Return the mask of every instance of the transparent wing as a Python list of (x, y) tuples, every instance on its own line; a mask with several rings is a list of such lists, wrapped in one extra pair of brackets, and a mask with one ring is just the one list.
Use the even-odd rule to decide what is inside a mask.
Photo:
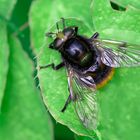
[(80, 74), (77, 74), (73, 69), (69, 67), (68, 70), (68, 79), (70, 95), (71, 95), (71, 100), (72, 100), (76, 111), (82, 123), (86, 128), (91, 129), (96, 129), (97, 125), (97, 119), (98, 121), (97, 114), (97, 104), (95, 90), (96, 87), (94, 82), (92, 78), (90, 76), (84, 77)]
[(97, 47), (98, 47), (101, 52), (101, 59), (104, 64), (109, 66), (112, 67), (127, 67), (140, 66), (140, 46), (128, 44), (125, 42), (114, 41), (108, 40), (96, 40), (95, 42)]

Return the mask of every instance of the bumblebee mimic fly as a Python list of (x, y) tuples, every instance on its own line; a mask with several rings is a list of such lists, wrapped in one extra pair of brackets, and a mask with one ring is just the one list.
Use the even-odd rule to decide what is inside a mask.
[(64, 113), (69, 103), (72, 102), (74, 106), (76, 112), (79, 118), (84, 126), (89, 129), (96, 129), (98, 122), (98, 106), (96, 96), (96, 91), (103, 86), (112, 78), (115, 68), (122, 67), (131, 67), (140, 65), (140, 46), (132, 45), (125, 42), (119, 41), (106, 40), (100, 39), (98, 32), (94, 33), (91, 37), (87, 37), (83, 34), (80, 33), (81, 27), (76, 24), (71, 24), (69, 25), (65, 22), (70, 22), (72, 19), (66, 19), (62, 18), (61, 20), (56, 23), (56, 27), (57, 31), (55, 32), (49, 32), (45, 35), (53, 40), (49, 44), (49, 48), (59, 52), (62, 58), (62, 62), (55, 66), (54, 63), (48, 64), (49, 65), (39, 66), (40, 70), (46, 68), (51, 67), (55, 70), (59, 70), (60, 68), (65, 67), (67, 71), (68, 79), (68, 83), (69, 95), (61, 111)]

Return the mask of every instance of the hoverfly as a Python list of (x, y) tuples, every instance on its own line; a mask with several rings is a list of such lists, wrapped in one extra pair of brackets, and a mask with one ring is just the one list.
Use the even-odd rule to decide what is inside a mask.
[[(62, 18), (57, 24), (56, 22), (57, 32), (47, 32), (46, 36), (54, 40), (49, 44), (49, 48), (53, 49), (57, 51), (61, 54), (62, 58), (62, 62), (56, 66), (52, 63), (44, 66), (40, 66), (40, 69), (51, 67), (55, 70), (59, 70), (61, 68), (65, 66), (67, 71), (68, 79), (69, 95), (61, 111), (64, 112), (70, 102), (73, 102), (76, 112), (79, 118), (84, 126), (89, 129), (96, 129), (98, 122), (98, 106), (96, 96), (96, 90), (105, 85), (111, 78), (113, 76), (114, 68), (121, 67), (131, 67), (140, 65), (140, 50), (139, 46), (129, 44), (125, 42), (109, 40), (103, 40), (99, 38), (99, 33), (97, 32), (93, 34), (89, 39), (83, 35), (79, 34), (79, 26), (75, 25), (70, 26), (66, 26), (66, 19)], [(59, 24), (60, 21), (62, 25), (62, 29), (60, 31)]]

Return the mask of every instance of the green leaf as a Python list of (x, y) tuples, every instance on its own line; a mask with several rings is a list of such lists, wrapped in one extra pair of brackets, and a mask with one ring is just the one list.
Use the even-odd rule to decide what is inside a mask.
[[(90, 1), (81, 0), (73, 1), (71, 2), (67, 0), (59, 1), (58, 0), (54, 1), (48, 0), (49, 1), (43, 0), (39, 0), (41, 1), (35, 1), (32, 6), (30, 14), (30, 23), (31, 31), (32, 43), (36, 49), (37, 55), (37, 56), (40, 54), (41, 58), (39, 58), (39, 66), (41, 62), (43, 65), (51, 63), (52, 57), (56, 63), (59, 63), (60, 59), (60, 55), (54, 51), (47, 49), (48, 47), (45, 42), (46, 42), (45, 33), (50, 30), (48, 30), (50, 25), (54, 25), (59, 18), (62, 17), (66, 18), (71, 17), (78, 17), (82, 19), (88, 28), (93, 29), (91, 17), (89, 13), (90, 13)], [(40, 83), (41, 88), (42, 90), (42, 94), (44, 98), (44, 101), (49, 110), (51, 114), (56, 120), (57, 121), (67, 126), (74, 132), (80, 135), (86, 135), (95, 136), (95, 134), (93, 130), (90, 131), (85, 128), (81, 123), (75, 112), (72, 104), (71, 103), (65, 113), (60, 112), (69, 94), (68, 90), (66, 72), (65, 74), (65, 69), (56, 72), (51, 69), (46, 69), (48, 70), (43, 70), (39, 71)], [(41, 48), (45, 49), (40, 53), (39, 53)], [(84, 33), (85, 32), (87, 31), (83, 29)]]
[(1, 110), (2, 99), (4, 95), (5, 86), (6, 82), (8, 67), (8, 62), (9, 50), (7, 40), (7, 27), (5, 22), (10, 16), (13, 8), (16, 2), (16, 0), (12, 0), (10, 1), (6, 0), (2, 0), (0, 6), (0, 25), (1, 29), (0, 34), (0, 42), (1, 46), (0, 53), (0, 69), (1, 67), (0, 72), (0, 108)]
[(99, 0), (99, 2), (98, 2), (95, 0), (92, 1), (92, 6), (93, 20), (96, 31), (97, 31), (100, 33), (100, 37), (102, 38), (106, 38), (118, 40), (128, 41), (129, 43), (136, 44), (140, 44), (140, 21), (140, 15), (139, 17), (140, 11), (131, 7), (130, 7), (125, 11), (122, 12), (118, 11), (112, 9), (109, 1), (107, 0)]
[(98, 140), (97, 136), (96, 138), (87, 137), (85, 136), (81, 136), (75, 135), (75, 140)]
[[(96, 132), (99, 139), (106, 140), (111, 140), (118, 139), (120, 140), (139, 139), (139, 134), (138, 130), (140, 114), (140, 109), (138, 108), (140, 97), (139, 91), (140, 77), (139, 72), (140, 68), (124, 68), (122, 69), (117, 69), (113, 78), (105, 87), (99, 90), (101, 92), (97, 96), (100, 107), (99, 111), (100, 123)], [(133, 44), (140, 44), (140, 22), (139, 10), (134, 8), (130, 7), (125, 12), (116, 11), (112, 9), (109, 0), (101, 0), (97, 1), (95, 0), (92, 2), (93, 10), (92, 8), (93, 21), (95, 29), (100, 33), (100, 37), (102, 38), (120, 40), (126, 41)], [(71, 130), (80, 135), (95, 136), (94, 131), (90, 131), (84, 128), (80, 122), (74, 111), (72, 104), (69, 105), (65, 113), (60, 112), (68, 96), (67, 83), (67, 79), (65, 69), (61, 69), (60, 71), (54, 71), (50, 68), (42, 70), (38, 72), (39, 75), (41, 88), (45, 103), (53, 117), (59, 122), (63, 124), (68, 126)], [(61, 61), (60, 56), (57, 52), (48, 49), (47, 41), (44, 37), (44, 35), (48, 30), (49, 24), (53, 25), (58, 18), (64, 16), (60, 14), (63, 13), (65, 17), (69, 17), (69, 13), (67, 16), (67, 11), (72, 8), (73, 12), (73, 15), (80, 13), (86, 4), (84, 3), (81, 8), (78, 8), (73, 6), (68, 8), (64, 0), (63, 2), (57, 1), (57, 7), (64, 5), (59, 10), (56, 8), (51, 8), (49, 1), (45, 1), (47, 2), (43, 1), (37, 1), (33, 4), (30, 15), (31, 19), (32, 44), (35, 46), (37, 54), (38, 65), (43, 65), (48, 64), (54, 62), (57, 64)], [(92, 29), (92, 25), (86, 23), (90, 20), (84, 20), (85, 24)], [(79, 14), (79, 17), (83, 20), (88, 14), (82, 14), (82, 18)], [(59, 11), (65, 8), (65, 6), (67, 7), (66, 11), (60, 13)], [(81, 3), (78, 1), (71, 1), (71, 3)], [(83, 33), (90, 30), (83, 29)], [(87, 12), (90, 10), (84, 10)], [(50, 13), (52, 14), (50, 17)]]
[(0, 19), (2, 17), (8, 19), (9, 19), (11, 15), (11, 11), (12, 11), (17, 1), (18, 0), (9, 0), (11, 1), (7, 0), (1, 0), (0, 9)]
[[(115, 74), (111, 82), (102, 89), (98, 95), (98, 100), (100, 107), (100, 124), (98, 127), (98, 131), (102, 140), (126, 140), (139, 139), (140, 137), (139, 128), (140, 124), (139, 120), (140, 116), (140, 110), (139, 106), (140, 96), (139, 91), (140, 93), (140, 72), (139, 74), (140, 68), (138, 67), (136, 68), (119, 68), (115, 70)], [(93, 0), (93, 18), (96, 29), (100, 34), (101, 38), (121, 40), (129, 42), (135, 44), (140, 44), (140, 11), (130, 7), (124, 12), (115, 11), (112, 9), (108, 0), (98, 0), (100, 1)]]
[(0, 21), (0, 25), (1, 29), (0, 34), (0, 42), (1, 46), (0, 53), (0, 109), (1, 107), (2, 101), (4, 94), (5, 87), (6, 83), (7, 76), (8, 66), (8, 60), (9, 50), (7, 42), (6, 26), (3, 22)]
[(45, 140), (43, 139), (51, 140), (53, 139), (52, 124), (50, 118), (47, 113), (43, 104), (42, 103), (41, 98), (39, 93), (35, 87), (33, 77), (32, 78), (33, 70), (33, 64), (32, 64), (27, 56), (22, 49), (20, 44), (18, 40), (15, 38), (10, 38), (9, 42), (10, 44), (10, 49), (9, 66), (8, 79), (4, 97), (3, 101), (2, 112), (0, 116), (0, 139), (9, 140), (9, 139), (18, 140), (28, 140), (26, 139), (35, 140)]
[(135, 7), (136, 8), (140, 9), (140, 1), (138, 0), (110, 0), (113, 2), (124, 7), (129, 8), (131, 6)]

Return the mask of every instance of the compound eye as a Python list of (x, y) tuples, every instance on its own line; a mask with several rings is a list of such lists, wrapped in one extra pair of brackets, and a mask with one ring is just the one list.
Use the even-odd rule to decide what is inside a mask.
[(57, 38), (54, 40), (54, 48), (57, 49), (61, 48), (64, 43), (65, 42), (61, 39)]
[(63, 31), (64, 35), (68, 38), (69, 38), (73, 36), (75, 32), (73, 28), (65, 28)]

